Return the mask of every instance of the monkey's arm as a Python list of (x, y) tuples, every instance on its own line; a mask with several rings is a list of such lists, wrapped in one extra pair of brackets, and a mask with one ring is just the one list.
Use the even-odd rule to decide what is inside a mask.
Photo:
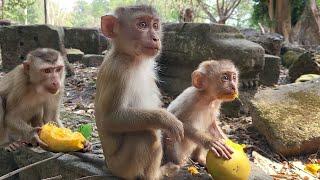
[(227, 139), (227, 136), (226, 135), (222, 130), (217, 124), (217, 118), (215, 117), (212, 118), (212, 123), (209, 128), (209, 131), (212, 136), (216, 137), (220, 137), (224, 139)]
[(189, 138), (197, 144), (206, 148), (209, 148), (207, 147), (213, 139), (210, 135), (193, 127), (191, 124), (185, 123), (184, 126), (185, 137)]
[(6, 113), (5, 118), (7, 127), (11, 130), (21, 135), (22, 135), (25, 140), (29, 140), (31, 135), (34, 130), (35, 129), (31, 126), (27, 124), (28, 123), (24, 121), (22, 117), (19, 116), (19, 113), (18, 113), (14, 111), (10, 111)]
[(120, 110), (107, 113), (105, 117), (103, 122), (104, 128), (111, 132), (126, 132), (139, 131), (149, 129), (166, 129), (171, 127), (168, 127), (177, 123), (172, 122), (177, 119), (170, 113), (162, 109), (150, 110), (146, 110), (130, 108), (125, 109), (120, 109)]

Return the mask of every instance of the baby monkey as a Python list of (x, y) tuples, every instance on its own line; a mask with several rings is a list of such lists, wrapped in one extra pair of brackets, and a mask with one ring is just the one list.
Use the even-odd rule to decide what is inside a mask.
[(227, 137), (217, 125), (217, 119), (219, 115), (220, 106), (222, 102), (230, 101), (234, 100), (238, 93), (238, 72), (234, 64), (229, 60), (222, 60), (218, 61), (214, 60), (209, 60), (201, 63), (198, 68), (192, 74), (192, 86), (183, 91), (168, 107), (168, 111), (174, 114), (177, 118), (183, 122), (185, 135), (183, 140), (180, 142), (171, 142), (165, 135), (164, 142), (165, 161), (172, 162), (179, 165), (183, 165), (189, 157), (203, 165), (205, 164), (207, 150), (210, 150), (218, 156), (226, 159), (230, 159), (233, 152), (229, 147), (225, 145), (224, 140)]

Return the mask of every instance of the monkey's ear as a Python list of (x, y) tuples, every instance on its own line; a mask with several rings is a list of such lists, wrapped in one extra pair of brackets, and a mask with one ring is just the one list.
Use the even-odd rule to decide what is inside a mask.
[(29, 72), (30, 66), (30, 62), (29, 61), (25, 61), (21, 64), (23, 64), (24, 72), (27, 73)]
[(204, 73), (201, 72), (197, 70), (193, 72), (192, 75), (192, 85), (198, 89), (202, 90), (206, 89), (207, 85), (208, 85), (207, 80)]
[(101, 28), (102, 32), (105, 36), (109, 38), (113, 38), (116, 37), (117, 33), (117, 31), (116, 29), (118, 25), (118, 19), (114, 16), (110, 15), (106, 15), (101, 17)]

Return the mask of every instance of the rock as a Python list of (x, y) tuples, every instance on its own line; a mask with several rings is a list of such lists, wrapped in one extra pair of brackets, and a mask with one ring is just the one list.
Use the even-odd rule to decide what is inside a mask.
[(261, 169), (253, 163), (251, 162), (250, 161), (251, 167), (251, 172), (249, 178), (249, 180), (272, 180), (273, 178), (267, 174)]
[(305, 153), (312, 153), (317, 152), (320, 142), (320, 126), (319, 122), (320, 114), (320, 80), (310, 81), (303, 83), (297, 83), (280, 86), (275, 89), (270, 89), (262, 90), (256, 94), (252, 102), (251, 113), (254, 127), (262, 134), (265, 136), (268, 142), (275, 151), (285, 156), (299, 155)]
[(292, 64), (289, 69), (289, 74), (291, 82), (293, 82), (302, 75), (305, 74), (320, 74), (320, 53), (306, 52), (299, 57), (297, 61)]
[(297, 61), (299, 57), (302, 53), (301, 53), (294, 51), (290, 50), (286, 52), (285, 52), (282, 57), (282, 63), (285, 67), (289, 68), (291, 65)]
[(82, 63), (88, 67), (96, 67), (100, 66), (103, 61), (104, 57), (104, 55), (91, 54), (88, 54), (84, 55), (81, 61), (81, 63)]
[(284, 43), (283, 44), (281, 50), (281, 55), (282, 55), (288, 51), (293, 51), (301, 54), (305, 52), (306, 50), (305, 48), (301, 47), (300, 46), (296, 44), (293, 44), (286, 42)]
[(295, 83), (302, 82), (304, 82), (318, 79), (319, 77), (320, 79), (320, 75), (314, 74), (307, 74), (300, 76), (296, 81), (295, 79)]
[(101, 53), (99, 47), (100, 49), (100, 34), (98, 30), (99, 29), (91, 28), (71, 28), (65, 27), (64, 29), (65, 35), (64, 39), (65, 47), (67, 48), (71, 48), (78, 49), (85, 53), (86, 54), (97, 54)]
[(66, 49), (67, 54), (67, 58), (70, 63), (73, 63), (81, 60), (84, 55), (84, 54), (81, 50), (77, 49)]
[(263, 56), (264, 52), (263, 48), (257, 44), (246, 40), (236, 28), (224, 25), (199, 23), (173, 23), (173, 24), (164, 24), (163, 50), (158, 60), (159, 64), (160, 88), (168, 94), (172, 96), (176, 96), (191, 84), (191, 74), (202, 61), (210, 59), (220, 59), (224, 58), (231, 59), (239, 69), (241, 73), (241, 80), (248, 80), (252, 81), (257, 79), (257, 75), (261, 71), (264, 64)]
[(11, 70), (12, 69), (26, 59), (26, 56), (30, 51), (40, 47), (44, 47), (51, 48), (62, 51), (62, 45), (64, 35), (63, 28), (51, 26), (51, 25), (30, 25), (26, 26), (6, 26), (0, 27), (0, 40), (2, 52), (2, 63), (3, 67), (7, 70)]
[(279, 79), (280, 71), (280, 57), (271, 55), (265, 54), (265, 64), (263, 70), (260, 74), (260, 82), (265, 85), (270, 86), (277, 84)]
[(109, 40), (101, 33), (99, 33), (100, 42), (100, 46), (99, 48), (100, 54), (103, 54), (103, 52), (110, 49), (111, 48), (111, 44)]
[(11, 25), (11, 21), (9, 20), (1, 19), (0, 22), (0, 26), (7, 26)]
[(261, 34), (261, 33), (256, 31), (253, 29), (243, 29), (239, 31), (241, 31), (247, 39), (253, 42), (260, 44), (265, 50), (266, 54), (277, 55), (275, 56), (280, 56), (281, 48), (282, 44), (284, 40), (283, 36), (279, 34), (275, 33), (269, 33)]
[[(110, 172), (106, 169), (105, 164), (103, 159), (97, 158), (97, 156), (86, 154), (80, 153), (80, 158), (76, 156), (68, 154), (65, 154), (57, 159), (54, 159), (30, 168), (25, 170), (21, 172), (17, 175), (18, 179), (43, 179), (61, 175), (63, 179), (77, 179), (86, 176), (98, 175), (102, 176), (106, 176), (111, 179), (119, 179), (113, 176), (112, 176)], [(1, 158), (0, 164), (15, 164), (16, 166), (11, 168), (10, 171), (14, 170), (39, 161), (53, 156), (56, 154), (46, 151), (42, 150), (39, 148), (24, 148), (14, 152), (7, 152), (2, 149), (0, 150)], [(10, 168), (8, 165), (7, 168), (0, 169), (0, 175), (3, 175), (7, 173), (6, 170)], [(11, 161), (5, 160), (2, 157), (9, 157)]]

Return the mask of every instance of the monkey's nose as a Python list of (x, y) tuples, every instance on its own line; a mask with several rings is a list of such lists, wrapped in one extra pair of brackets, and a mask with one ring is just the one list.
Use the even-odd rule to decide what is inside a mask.
[(157, 42), (159, 39), (154, 37), (153, 39), (152, 37), (153, 41)]

